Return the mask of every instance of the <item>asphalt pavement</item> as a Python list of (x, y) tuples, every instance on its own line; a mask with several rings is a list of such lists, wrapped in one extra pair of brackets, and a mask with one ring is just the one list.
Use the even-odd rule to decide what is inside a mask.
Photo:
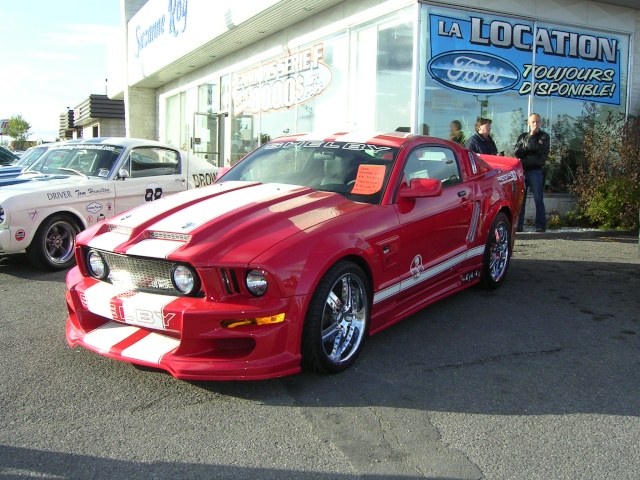
[(307, 373), (261, 382), (183, 382), (157, 371), (108, 359), (79, 348), (69, 349), (64, 340), (64, 273), (42, 273), (31, 269), (23, 255), (0, 258), (0, 460), (0, 479), (163, 479), (386, 480), (639, 479), (640, 470), (640, 259), (637, 234), (566, 232), (518, 235), (507, 282), (495, 292), (472, 288), (441, 301), (367, 340), (364, 350), (354, 367), (339, 375), (321, 376)]

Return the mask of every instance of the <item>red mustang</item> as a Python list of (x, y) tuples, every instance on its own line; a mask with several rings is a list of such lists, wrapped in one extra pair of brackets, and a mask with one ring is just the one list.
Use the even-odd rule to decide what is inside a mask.
[(330, 136), (292, 135), (266, 143), (239, 162), (212, 186), (169, 196), (134, 209), (92, 227), (78, 236), (76, 250), (77, 266), (67, 274), (67, 342), (118, 360), (161, 368), (180, 379), (262, 379), (292, 374), (304, 367), (317, 372), (339, 372), (353, 364), (366, 338), (436, 301), (479, 282), (492, 289), (500, 286), (507, 274), (524, 189), (522, 168), (516, 158), (479, 156), (454, 143), (430, 137), (400, 133), (378, 134), (338, 133)]

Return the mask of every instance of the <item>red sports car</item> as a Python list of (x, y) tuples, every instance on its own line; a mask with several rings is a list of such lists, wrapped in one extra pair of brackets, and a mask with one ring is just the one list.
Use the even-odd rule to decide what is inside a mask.
[(86, 230), (78, 236), (76, 250), (77, 266), (68, 273), (66, 341), (118, 360), (161, 368), (180, 379), (261, 379), (293, 374), (303, 368), (326, 373), (340, 372), (354, 363), (367, 337), (440, 299), (479, 282), (492, 289), (505, 280), (514, 241), (516, 220), (523, 198), (523, 173), (517, 158), (480, 156), (454, 143), (435, 138), (395, 132), (386, 134), (337, 133), (329, 136), (291, 135), (268, 142), (244, 158), (211, 186), (169, 196), (131, 210)]

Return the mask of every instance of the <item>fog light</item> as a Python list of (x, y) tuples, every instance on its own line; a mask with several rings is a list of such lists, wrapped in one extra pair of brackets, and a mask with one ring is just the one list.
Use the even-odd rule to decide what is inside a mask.
[(183, 265), (175, 265), (172, 270), (172, 282), (175, 288), (182, 294), (187, 295), (194, 293), (199, 286), (195, 272), (190, 267)]
[(94, 250), (90, 250), (87, 256), (87, 263), (90, 274), (95, 277), (102, 280), (106, 278), (108, 271), (104, 259), (100, 253)]

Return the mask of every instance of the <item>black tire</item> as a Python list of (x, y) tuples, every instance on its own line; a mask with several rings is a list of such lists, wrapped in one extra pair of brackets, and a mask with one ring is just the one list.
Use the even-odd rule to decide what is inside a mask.
[(511, 255), (511, 225), (506, 215), (502, 212), (497, 215), (492, 224), (487, 238), (483, 260), (483, 268), (480, 282), (483, 287), (489, 289), (496, 289), (503, 283), (509, 266)]
[(360, 267), (350, 261), (340, 261), (331, 267), (324, 276), (315, 290), (308, 308), (304, 324), (301, 348), (303, 368), (320, 373), (337, 373), (346, 369), (354, 363), (361, 350), (368, 331), (371, 307), (369, 285), (366, 276)]
[(80, 228), (75, 220), (63, 215), (55, 215), (46, 219), (38, 228), (31, 243), (26, 250), (28, 260), (36, 267), (45, 270), (62, 270), (67, 269), (75, 265), (75, 258), (74, 254), (75, 246), (75, 237), (80, 232)]

